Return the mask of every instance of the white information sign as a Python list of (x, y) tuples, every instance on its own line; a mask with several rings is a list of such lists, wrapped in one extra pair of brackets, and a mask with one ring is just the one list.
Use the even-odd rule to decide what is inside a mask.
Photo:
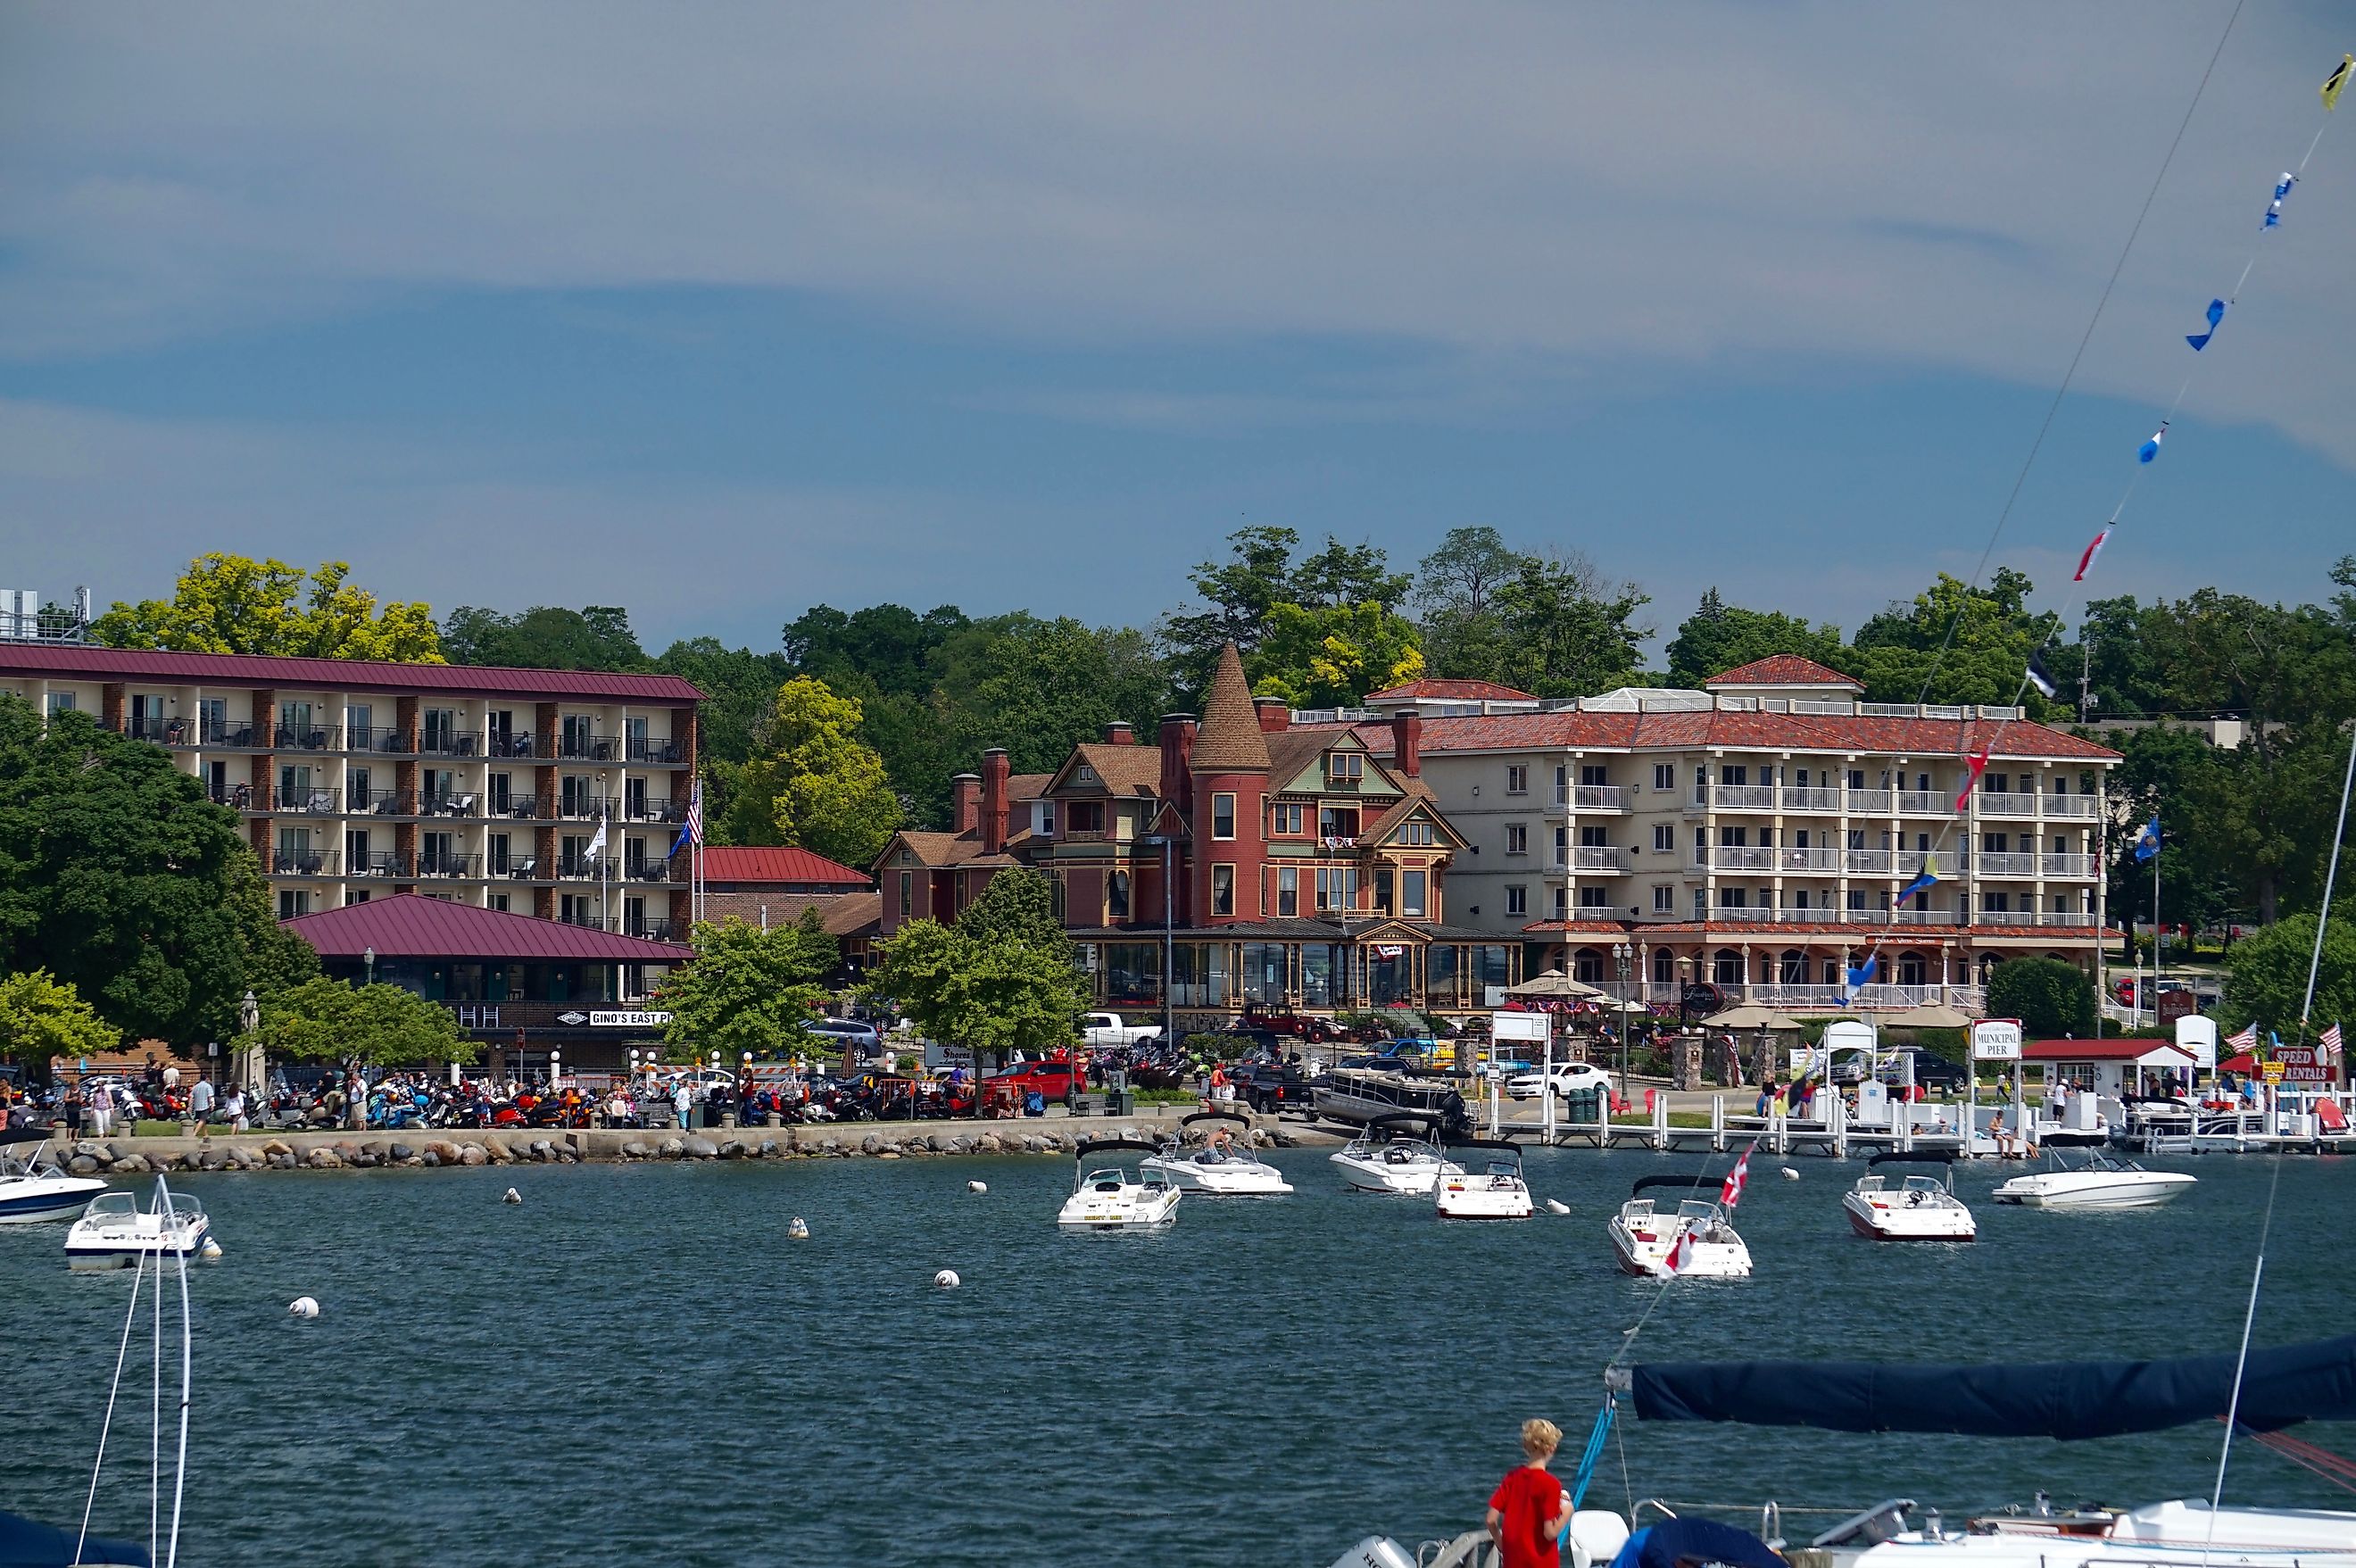
[(2022, 1029), (2019, 1020), (2004, 1019), (1983, 1019), (1975, 1022), (1971, 1028), (1972, 1058), (1978, 1061), (2019, 1061), (2022, 1050)]
[(656, 1028), (667, 1025), (672, 1017), (668, 1011), (607, 1011), (591, 1010), (588, 1020), (591, 1027), (636, 1028)]
[(1493, 1014), (1492, 1038), (1500, 1041), (1509, 1040), (1544, 1043), (1551, 1038), (1551, 1015), (1545, 1013), (1500, 1011)]
[(2193, 1054), (2198, 1069), (2214, 1071), (2218, 1058), (2219, 1032), (2214, 1018), (2194, 1014), (2180, 1016), (2174, 1021), (2175, 1044)]

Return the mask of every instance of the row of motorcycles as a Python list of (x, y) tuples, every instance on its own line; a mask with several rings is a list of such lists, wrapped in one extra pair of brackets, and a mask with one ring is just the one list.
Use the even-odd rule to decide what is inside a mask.
[[(373, 1087), (369, 1096), (364, 1124), (371, 1131), (587, 1128), (593, 1124), (595, 1105), (589, 1096), (573, 1090), (545, 1096), (527, 1088), (511, 1099), (489, 1094), (477, 1085), (424, 1087), (389, 1081)], [(283, 1085), (269, 1097), (250, 1124), (263, 1131), (296, 1131), (343, 1126), (348, 1104), (343, 1090), (330, 1083), (305, 1090)]]

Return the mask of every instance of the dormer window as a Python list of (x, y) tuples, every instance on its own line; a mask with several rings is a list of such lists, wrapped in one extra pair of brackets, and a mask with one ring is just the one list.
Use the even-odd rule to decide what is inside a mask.
[(1084, 763), (1076, 766), (1075, 769), (1075, 781), (1083, 784), (1096, 784), (1098, 780), (1098, 776), (1092, 767)]
[(1355, 784), (1363, 779), (1365, 768), (1365, 754), (1349, 751), (1336, 751), (1328, 755), (1327, 771), (1329, 781), (1335, 784)]

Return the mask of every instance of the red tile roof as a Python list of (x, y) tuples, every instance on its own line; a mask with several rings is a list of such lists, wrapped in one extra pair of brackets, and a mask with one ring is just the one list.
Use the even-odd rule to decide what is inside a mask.
[(42, 677), (94, 680), (145, 679), (166, 682), (303, 690), (441, 693), (464, 695), (570, 697), (681, 705), (698, 701), (703, 693), (687, 680), (669, 675), (181, 652), (49, 644), (0, 644), (0, 677)]
[(1865, 688), (1854, 678), (1799, 655), (1781, 654), (1766, 657), (1719, 673), (1704, 682), (1708, 689), (1728, 686), (1841, 685), (1860, 692)]
[(1534, 694), (1494, 682), (1470, 679), (1423, 679), (1369, 693), (1365, 701), (1369, 703), (1381, 701), (1421, 699), (1456, 701), (1537, 701)]
[(2188, 1066), (2196, 1059), (2192, 1052), (2162, 1038), (2130, 1038), (2093, 1040), (2072, 1039), (2030, 1041), (2021, 1048), (2024, 1061), (2134, 1061), (2158, 1049), (2180, 1055)]
[(839, 884), (852, 888), (864, 888), (871, 883), (867, 875), (802, 848), (766, 846), (707, 846), (703, 852), (702, 873), (707, 883)]
[[(1961, 757), (1993, 739), (1992, 757), (2115, 761), (2121, 753), (2032, 721), (1954, 720), (1700, 710), (1661, 713), (1575, 711), (1434, 718), (1424, 721), (1420, 749), (1425, 756), (1446, 752), (1530, 750), (1568, 748), (1682, 749), (1707, 747), (1887, 753), (1918, 757)], [(1392, 737), (1387, 722), (1367, 722), (1355, 726), (1372, 752), (1388, 756)]]
[(685, 946), (648, 940), (557, 921), (406, 894), (292, 918), (281, 925), (307, 940), (323, 957), (359, 959), (371, 948), (380, 959), (486, 959), (567, 962), (677, 963), (691, 956)]

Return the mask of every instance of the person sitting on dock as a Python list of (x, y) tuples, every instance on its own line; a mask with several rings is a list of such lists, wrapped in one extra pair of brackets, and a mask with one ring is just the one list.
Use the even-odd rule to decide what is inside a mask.
[(2010, 1159), (2016, 1157), (2016, 1141), (2013, 1134), (2008, 1128), (2003, 1114), (1999, 1112), (1993, 1117), (1989, 1125), (1989, 1133), (1997, 1144), (1998, 1158)]
[(1501, 1568), (1552, 1568), (1558, 1561), (1557, 1542), (1571, 1511), (1566, 1489), (1546, 1468), (1560, 1443), (1560, 1428), (1546, 1419), (1534, 1418), (1522, 1423), (1521, 1441), (1527, 1463), (1505, 1476), (1489, 1499), (1485, 1523), (1488, 1535), (1501, 1554)]

